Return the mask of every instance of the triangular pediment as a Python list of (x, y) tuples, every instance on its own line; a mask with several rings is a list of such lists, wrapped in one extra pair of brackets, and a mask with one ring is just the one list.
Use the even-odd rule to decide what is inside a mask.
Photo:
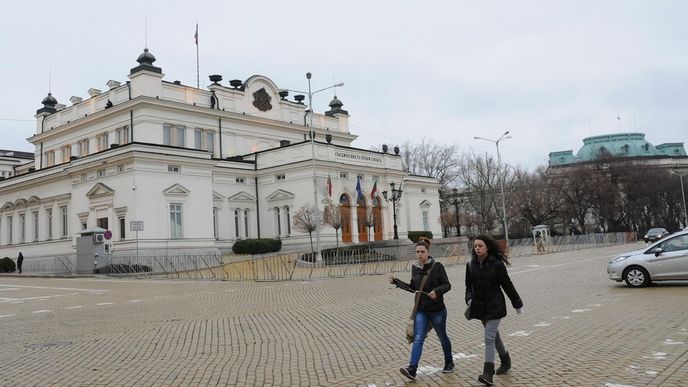
[(0, 210), (10, 210), (14, 208), (14, 207), (13, 203), (8, 201), (0, 208)]
[(115, 191), (113, 189), (102, 183), (97, 183), (86, 193), (86, 197), (90, 199), (106, 196), (114, 195)]
[(34, 195), (33, 195), (28, 199), (27, 204), (31, 206), (32, 205), (36, 205), (40, 204), (41, 201), (40, 198)]
[(420, 207), (424, 208), (428, 208), (432, 206), (432, 203), (427, 200), (423, 200), (420, 204)]
[(180, 196), (186, 196), (191, 191), (180, 184), (177, 183), (162, 191), (165, 195)]
[(234, 202), (245, 201), (245, 202), (250, 201), (255, 201), (255, 197), (249, 194), (244, 191), (242, 191), (238, 193), (229, 197), (228, 199), (230, 202)]
[(14, 207), (17, 208), (21, 207), (25, 207), (27, 203), (25, 199), (17, 199), (14, 203)]
[(213, 192), (213, 201), (222, 201), (226, 198), (224, 196), (214, 191)]
[(282, 189), (278, 189), (274, 191), (274, 192), (267, 196), (266, 200), (271, 201), (288, 199), (292, 199), (296, 196), (294, 194), (288, 191)]

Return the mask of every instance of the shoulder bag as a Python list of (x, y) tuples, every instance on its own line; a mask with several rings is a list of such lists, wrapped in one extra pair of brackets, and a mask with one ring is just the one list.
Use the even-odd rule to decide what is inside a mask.
[[(415, 327), (415, 318), (421, 295), (426, 281), (435, 265), (434, 261), (432, 266), (424, 276), (418, 289), (415, 294), (415, 301), (413, 310), (411, 315), (407, 323), (406, 330), (406, 339), (409, 344), (413, 343), (414, 339)], [(428, 323), (428, 331), (433, 327)]]

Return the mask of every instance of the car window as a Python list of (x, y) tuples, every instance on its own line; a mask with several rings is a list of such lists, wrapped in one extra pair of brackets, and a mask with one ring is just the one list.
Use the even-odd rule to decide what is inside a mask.
[(688, 250), (688, 234), (684, 235), (672, 238), (663, 242), (656, 247), (661, 247), (663, 251), (667, 252), (671, 251)]

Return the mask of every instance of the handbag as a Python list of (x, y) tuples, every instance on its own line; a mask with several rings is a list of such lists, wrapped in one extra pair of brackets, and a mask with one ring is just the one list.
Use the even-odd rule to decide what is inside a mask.
[[(415, 318), (421, 295), (422, 290), (424, 287), (426, 281), (435, 265), (434, 261), (432, 265), (425, 275), (422, 280), (419, 289), (415, 294), (415, 301), (413, 310), (411, 315), (407, 323), (405, 332), (406, 336), (406, 339), (409, 344), (413, 343), (415, 334)], [(428, 333), (432, 328), (431, 324), (428, 324)]]

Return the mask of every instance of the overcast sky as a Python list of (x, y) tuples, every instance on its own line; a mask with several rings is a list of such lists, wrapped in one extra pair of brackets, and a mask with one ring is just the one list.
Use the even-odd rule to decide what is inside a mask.
[[(208, 74), (223, 74), (224, 82), (260, 74), (271, 78), (280, 88), (307, 89), (305, 73), (311, 71), (314, 90), (331, 85), (334, 79), (346, 85), (336, 91), (351, 116), (351, 132), (359, 136), (353, 146), (368, 149), (371, 145), (419, 142), (423, 138), (481, 152), (495, 152), (494, 144), (473, 139), (473, 135), (495, 139), (508, 129), (513, 137), (499, 145), (504, 162), (530, 168), (546, 164), (549, 151), (578, 150), (586, 136), (631, 131), (644, 132), (649, 143), (687, 142), (688, 131), (688, 1), (576, 0), (509, 1), (505, 0), (458, 1), (196, 1), (3, 1), (0, 9), (0, 66), (2, 79), (0, 113), (1, 149), (35, 151), (25, 139), (35, 132), (34, 114), (48, 91), (50, 72), (52, 93), (60, 102), (69, 105), (70, 96), (88, 97), (88, 88), (107, 90), (106, 82), (111, 79), (123, 82), (144, 47), (147, 20), (148, 44), (167, 80), (196, 85), (195, 23), (199, 23), (200, 72), (202, 85), (209, 85)], [(328, 90), (314, 96), (315, 111), (325, 111), (332, 94)]]

